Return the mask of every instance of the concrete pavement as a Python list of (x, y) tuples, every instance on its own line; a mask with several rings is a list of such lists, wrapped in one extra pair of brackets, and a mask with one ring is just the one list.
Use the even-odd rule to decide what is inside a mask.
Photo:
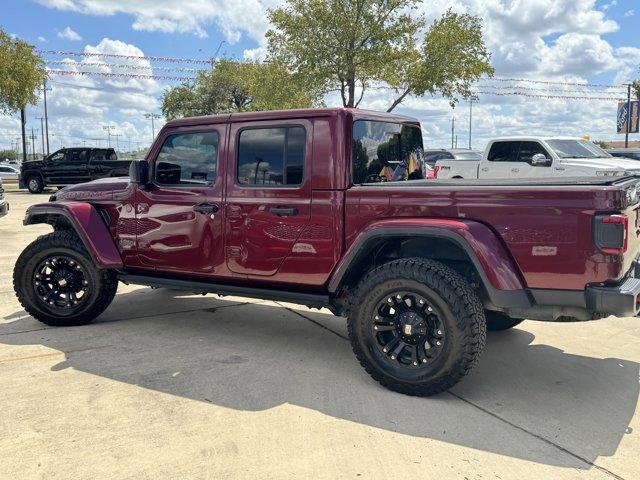
[(188, 295), (180, 292), (121, 285), (113, 305), (91, 326), (52, 329), (37, 322), (20, 309), (11, 287), (12, 266), (21, 250), (38, 235), (50, 231), (47, 226), (21, 227), (25, 207), (49, 197), (10, 191), (11, 212), (0, 223), (0, 478), (232, 478), (418, 478), (503, 479), (636, 478), (640, 467), (640, 414), (639, 407), (640, 320), (613, 319), (577, 324), (526, 322), (511, 331), (488, 335), (487, 348), (477, 369), (450, 392), (431, 398), (410, 398), (386, 390), (370, 379), (357, 362), (346, 339), (345, 320), (299, 306), (239, 298)]

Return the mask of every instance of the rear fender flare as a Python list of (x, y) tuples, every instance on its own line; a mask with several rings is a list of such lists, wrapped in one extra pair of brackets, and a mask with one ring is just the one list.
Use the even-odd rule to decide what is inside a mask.
[(465, 252), (475, 267), (486, 291), (492, 305), (499, 308), (526, 308), (531, 306), (531, 301), (518, 270), (504, 246), (490, 228), (478, 222), (466, 220), (432, 219), (399, 219), (375, 222), (367, 227), (355, 238), (330, 278), (328, 289), (331, 294), (338, 294), (349, 271), (377, 245), (380, 239), (396, 237), (401, 238), (443, 238), (451, 241)]
[(61, 217), (65, 219), (71, 227), (78, 235), (98, 268), (123, 269), (123, 261), (106, 224), (97, 210), (90, 203), (82, 202), (58, 202), (54, 203), (37, 204), (28, 208), (23, 223), (25, 225), (29, 225), (46, 223), (55, 226)]

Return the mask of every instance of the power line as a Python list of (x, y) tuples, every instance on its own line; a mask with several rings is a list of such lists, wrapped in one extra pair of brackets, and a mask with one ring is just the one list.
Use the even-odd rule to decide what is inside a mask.
[(75, 66), (86, 67), (104, 67), (135, 70), (144, 70), (148, 71), (157, 70), (175, 72), (190, 72), (197, 73), (202, 69), (186, 67), (167, 67), (161, 66), (141, 65), (119, 64), (92, 62), (85, 62), (79, 63), (73, 60), (64, 60), (62, 61), (46, 61), (47, 65)]
[(538, 84), (559, 85), (580, 86), (584, 87), (605, 88), (627, 88), (623, 85), (614, 85), (591, 83), (572, 82), (560, 81), (555, 81), (539, 80), (519, 78), (512, 78), (493, 77), (482, 79), (485, 81), (510, 82), (514, 82), (533, 83)]
[(581, 96), (546, 95), (538, 94), (531, 94), (520, 92), (502, 92), (480, 91), (476, 91), (475, 93), (484, 95), (505, 96), (520, 96), (534, 98), (555, 99), (578, 100), (599, 100), (616, 101), (620, 101), (623, 99), (612, 97)]
[(165, 62), (178, 63), (206, 64), (206, 65), (210, 64), (210, 60), (177, 57), (157, 56), (133, 55), (118, 54), (91, 52), (59, 51), (57, 50), (36, 50), (36, 52), (41, 54), (62, 55), (80, 57), (96, 57), (115, 58), (136, 59), (140, 59)]
[(551, 92), (570, 93), (593, 94), (598, 95), (605, 94), (618, 95), (620, 92), (612, 92), (592, 90), (568, 90), (560, 88), (548, 87), (539, 88), (524, 86), (501, 86), (481, 84), (474, 85), (475, 88), (480, 88), (496, 90), (520, 90), (534, 92)]
[(184, 77), (164, 76), (140, 74), (128, 73), (99, 72), (79, 71), (54, 70), (48, 70), (48, 73), (52, 75), (69, 76), (97, 76), (109, 78), (132, 78), (152, 80), (173, 81), (179, 81), (181, 82), (192, 81), (196, 79), (195, 77)]

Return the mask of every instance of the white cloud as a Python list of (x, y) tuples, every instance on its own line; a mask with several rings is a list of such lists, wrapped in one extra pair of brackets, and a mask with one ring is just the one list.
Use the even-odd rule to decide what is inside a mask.
[(202, 38), (208, 36), (206, 29), (207, 25), (214, 24), (220, 29), (228, 42), (233, 43), (239, 41), (243, 32), (247, 33), (252, 40), (261, 41), (268, 24), (265, 12), (267, 8), (280, 4), (280, 0), (238, 0), (231, 2), (224, 0), (198, 0), (177, 2), (173, 0), (145, 0), (113, 2), (107, 2), (96, 0), (36, 0), (47, 7), (95, 15), (103, 15), (128, 14), (134, 17), (132, 28), (143, 31), (159, 31), (167, 33), (190, 33)]
[(47, 43), (47, 39), (46, 38), (42, 36), (38, 36), (37, 39), (38, 42), (43, 43)]
[(633, 9), (631, 9), (627, 11), (623, 14), (623, 17), (627, 18), (629, 17), (633, 17), (635, 14), (635, 10)]
[(63, 29), (63, 30), (58, 32), (57, 35), (60, 38), (65, 39), (71, 41), (78, 41), (82, 40), (82, 37), (76, 32), (68, 26)]

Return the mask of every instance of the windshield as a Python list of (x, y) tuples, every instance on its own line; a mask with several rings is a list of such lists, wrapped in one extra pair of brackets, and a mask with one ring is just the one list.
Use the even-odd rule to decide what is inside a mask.
[(353, 123), (352, 164), (353, 180), (354, 184), (372, 182), (386, 182), (419, 179), (425, 178), (425, 172), (428, 170), (424, 163), (424, 157), (422, 136), (420, 126), (385, 122), (358, 120)]
[(548, 144), (560, 158), (584, 158), (588, 159), (593, 158), (609, 158), (612, 156), (590, 141), (584, 140), (572, 140), (547, 140)]

